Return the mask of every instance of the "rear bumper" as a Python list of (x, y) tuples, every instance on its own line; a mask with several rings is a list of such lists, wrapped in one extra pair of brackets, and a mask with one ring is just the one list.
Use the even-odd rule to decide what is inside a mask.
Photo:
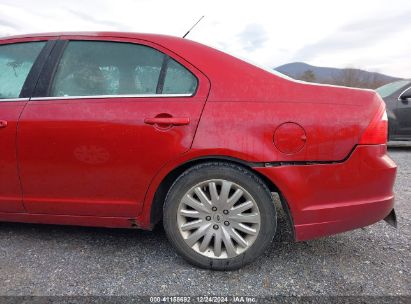
[(372, 224), (385, 218), (392, 211), (394, 204), (393, 186), (396, 174), (396, 164), (388, 157), (386, 145), (361, 145), (356, 147), (348, 159), (343, 162), (337, 163), (301, 165), (291, 165), (272, 167), (254, 168), (271, 180), (280, 190), (288, 205), (293, 221), (296, 240), (306, 240), (354, 229)]

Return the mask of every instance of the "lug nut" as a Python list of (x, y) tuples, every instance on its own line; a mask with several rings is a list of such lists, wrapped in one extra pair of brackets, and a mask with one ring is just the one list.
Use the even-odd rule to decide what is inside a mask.
[(212, 207), (212, 211), (217, 211), (217, 207), (213, 206), (215, 207)]
[(227, 221), (225, 221), (224, 224), (225, 226), (229, 226), (230, 223)]
[(211, 220), (211, 216), (206, 216), (206, 220), (209, 221)]
[(213, 225), (213, 227), (216, 231), (219, 227), (218, 225)]
[(225, 214), (228, 214), (230, 212), (227, 210), (223, 210), (224, 215)]

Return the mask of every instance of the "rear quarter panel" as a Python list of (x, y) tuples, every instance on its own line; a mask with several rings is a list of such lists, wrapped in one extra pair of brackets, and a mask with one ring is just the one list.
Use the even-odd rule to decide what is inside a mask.
[[(194, 149), (206, 149), (212, 147), (219, 148), (222, 154), (240, 158), (247, 161), (254, 162), (295, 161), (323, 161), (342, 160), (347, 156), (358, 141), (362, 130), (366, 127), (368, 122), (367, 113), (360, 105), (346, 105), (303, 103), (296, 104), (291, 102), (259, 102), (255, 101), (241, 102), (226, 102), (209, 102), (205, 107), (193, 146)], [(306, 143), (300, 151), (292, 154), (283, 153), (276, 148), (273, 141), (275, 130), (284, 122), (295, 122), (305, 129), (307, 138)]]

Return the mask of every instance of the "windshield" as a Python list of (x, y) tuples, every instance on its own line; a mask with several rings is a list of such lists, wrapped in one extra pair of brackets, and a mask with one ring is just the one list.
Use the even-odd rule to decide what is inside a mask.
[(242, 57), (233, 55), (230, 54), (230, 55), (248, 63), (257, 67), (265, 71), (275, 75), (282, 78), (289, 80), (294, 80), (294, 79), (274, 69), (264, 65), (262, 65), (251, 60), (247, 58)]
[(402, 80), (394, 82), (393, 82), (380, 87), (376, 89), (376, 90), (382, 98), (383, 98), (387, 97), (391, 95), (401, 88), (409, 84), (411, 84), (411, 81), (409, 80)]
[(255, 62), (254, 61), (234, 53), (229, 52), (223, 48), (221, 48), (217, 46), (212, 47), (230, 56), (234, 57), (263, 70), (276, 76), (279, 77), (289, 80), (296, 81), (296, 80), (276, 70), (265, 65), (260, 64)]

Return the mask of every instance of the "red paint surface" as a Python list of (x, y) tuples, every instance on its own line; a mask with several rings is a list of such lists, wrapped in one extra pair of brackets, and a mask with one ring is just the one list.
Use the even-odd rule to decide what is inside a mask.
[[(165, 102), (161, 98), (139, 99), (76, 100), (38, 101), (29, 103), (21, 117), (18, 140), (20, 149), (20, 169), (24, 195), (24, 204), (29, 212), (34, 213), (133, 217), (139, 214), (150, 181), (164, 164), (188, 150), (191, 144), (205, 98), (200, 96), (188, 102), (186, 98), (178, 98)], [(163, 130), (144, 123), (145, 118), (153, 117), (162, 112), (172, 113), (173, 116), (190, 117), (190, 124), (183, 127), (173, 127)]]
[(59, 33), (27, 37), (23, 36), (0, 40), (1, 43), (48, 39), (93, 39), (146, 44), (168, 54), (192, 71), (199, 78), (199, 89), (194, 97), (178, 98), (125, 98), (29, 101), (23, 111), (24, 103), (0, 103), (1, 120), (8, 120), (8, 127), (0, 129), (0, 139), (5, 148), (0, 160), (0, 220), (116, 227), (130, 227), (132, 218), (140, 228), (151, 228), (150, 213), (154, 195), (161, 182), (170, 171), (187, 162), (203, 157), (224, 156), (244, 162), (258, 163), (287, 162), (332, 162), (326, 164), (296, 165), (252, 168), (271, 180), (280, 190), (288, 202), (294, 221), (297, 239), (309, 239), (370, 224), (383, 218), (393, 206), (392, 189), (395, 177), (395, 165), (386, 154), (385, 145), (359, 145), (359, 140), (379, 110), (382, 101), (374, 91), (317, 85), (293, 81), (279, 77), (221, 52), (189, 40), (159, 35), (112, 33), (63, 34)]
[(304, 146), (306, 142), (307, 138), (304, 128), (297, 124), (292, 122), (287, 122), (280, 125), (275, 131), (273, 140), (275, 145), (277, 149), (283, 153), (288, 154), (293, 154), (299, 152)]
[(357, 146), (349, 158), (344, 163), (297, 166), (286, 166), (267, 168), (255, 168), (261, 173), (269, 178), (280, 188), (290, 207), (294, 222), (297, 240), (304, 240), (365, 226), (373, 223), (387, 216), (393, 207), (394, 195), (392, 190), (396, 173), (396, 166), (386, 153), (386, 145), (366, 145)]
[(26, 103), (25, 101), (13, 102), (0, 102), (0, 119), (7, 122), (7, 126), (0, 129), (0, 212), (23, 212), (24, 210), (22, 203), (22, 195), (18, 173), (16, 147), (17, 122), (20, 114)]

